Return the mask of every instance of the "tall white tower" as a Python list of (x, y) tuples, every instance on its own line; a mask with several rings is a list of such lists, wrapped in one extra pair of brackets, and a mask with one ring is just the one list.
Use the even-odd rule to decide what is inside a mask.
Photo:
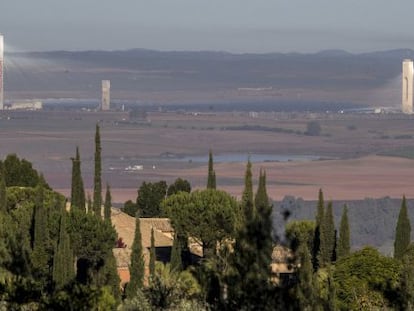
[(4, 85), (3, 81), (4, 71), (4, 39), (3, 35), (0, 34), (0, 110), (3, 110), (4, 108)]
[(110, 110), (110, 80), (102, 80), (102, 93), (101, 106), (101, 110), (105, 111)]
[(414, 78), (413, 61), (408, 59), (405, 59), (402, 64), (402, 112), (408, 114), (409, 114), (413, 113), (413, 109), (414, 99), (413, 94), (414, 82)]

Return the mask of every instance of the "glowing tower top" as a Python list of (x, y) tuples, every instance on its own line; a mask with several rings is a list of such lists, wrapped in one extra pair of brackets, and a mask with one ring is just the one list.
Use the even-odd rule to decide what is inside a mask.
[(3, 110), (4, 108), (4, 104), (3, 99), (4, 101), (4, 90), (3, 85), (4, 85), (3, 81), (4, 71), (4, 39), (3, 35), (0, 34), (0, 110)]

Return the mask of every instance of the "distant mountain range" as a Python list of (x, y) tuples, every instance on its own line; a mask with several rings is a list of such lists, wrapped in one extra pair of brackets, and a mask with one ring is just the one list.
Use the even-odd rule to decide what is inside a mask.
[(401, 63), (404, 58), (414, 58), (414, 50), (403, 49), (359, 54), (354, 54), (339, 50), (327, 50), (312, 54), (289, 53), (251, 54), (234, 54), (223, 52), (165, 52), (141, 49), (120, 51), (77, 51), (23, 52), (5, 53), (5, 80), (6, 98), (58, 98), (62, 97), (81, 98), (100, 98), (100, 80), (110, 79), (112, 84), (112, 99), (117, 100), (127, 100), (143, 103), (227, 102), (231, 101), (252, 102), (267, 101), (276, 102), (296, 101), (343, 102), (379, 106), (396, 106), (400, 104), (400, 85)]

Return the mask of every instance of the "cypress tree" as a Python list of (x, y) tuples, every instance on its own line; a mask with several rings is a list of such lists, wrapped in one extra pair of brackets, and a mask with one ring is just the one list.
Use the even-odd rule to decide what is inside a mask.
[(182, 262), (181, 251), (182, 253), (180, 241), (176, 233), (174, 236), (173, 244), (171, 252), (171, 258), (170, 262), (171, 270), (177, 272), (183, 271), (182, 270)]
[(53, 262), (53, 280), (57, 288), (62, 288), (71, 281), (74, 277), (74, 266), (73, 251), (71, 248), (69, 235), (67, 231), (66, 220), (66, 211), (62, 211), (60, 222), (59, 237), (58, 243), (55, 252)]
[(150, 250), (149, 269), (150, 277), (154, 277), (155, 271), (155, 264), (156, 258), (155, 245), (154, 230), (155, 229), (151, 228), (151, 241)]
[(255, 210), (253, 198), (252, 183), (251, 164), (249, 159), (247, 166), (245, 177), (245, 187), (242, 200), (242, 207), (245, 213), (244, 222), (237, 235), (234, 247), (234, 251), (231, 255), (230, 262), (230, 271), (228, 279), (228, 290), (230, 309), (242, 306), (247, 310), (270, 310), (275, 306), (271, 306), (273, 297), (270, 293), (271, 268), (270, 267), (272, 251), (271, 223), (270, 216), (271, 210), (267, 196), (265, 185), (265, 175), (263, 172), (260, 178), (258, 192), (255, 200), (258, 205)]
[(399, 310), (414, 310), (414, 244), (410, 244), (405, 253), (402, 259), (402, 266), (400, 282), (399, 288), (401, 300)]
[(49, 270), (48, 263), (49, 257), (48, 253), (47, 248), (49, 241), (49, 236), (47, 222), (47, 214), (44, 205), (44, 191), (43, 184), (40, 182), (36, 188), (36, 192), (35, 207), (33, 221), (34, 221), (33, 228), (33, 241), (32, 245), (33, 247), (32, 258), (32, 262), (35, 273), (38, 277), (43, 278), (47, 277), (48, 271)]
[(250, 219), (252, 218), (255, 212), (254, 207), (253, 191), (252, 172), (252, 165), (249, 158), (247, 163), (245, 175), (245, 184), (243, 193), (242, 198), (242, 203), (244, 214), (245, 220)]
[(216, 189), (216, 177), (215, 172), (213, 168), (213, 157), (211, 149), (210, 148), (209, 155), (208, 170), (208, 174), (207, 189)]
[[(75, 202), (77, 198), (77, 194), (79, 193), (78, 189), (79, 185), (77, 182), (78, 180), (77, 176), (77, 172), (76, 167), (77, 169), (76, 161), (76, 157), (78, 154), (78, 146), (76, 149), (76, 154), (75, 158), (71, 158), (72, 164), (72, 171), (71, 190), (71, 196), (70, 194), (71, 202), (71, 209), (72, 209), (76, 206)], [(81, 208), (78, 206), (77, 206), (77, 207)]]
[(111, 248), (106, 256), (104, 265), (99, 273), (100, 273), (99, 282), (98, 286), (100, 287), (105, 286), (109, 287), (114, 298), (119, 302), (121, 298), (120, 286), (120, 279), (117, 270), (117, 266), (115, 257)]
[(95, 159), (94, 174), (94, 182), (93, 205), (94, 214), (101, 218), (102, 195), (101, 174), (101, 150), (100, 133), (100, 129), (98, 124), (96, 124), (95, 143), (95, 154), (94, 161)]
[(76, 154), (75, 158), (71, 158), (72, 162), (72, 175), (71, 198), (71, 209), (76, 208), (80, 209), (85, 211), (85, 194), (83, 182), (81, 174), (81, 164), (79, 152), (79, 148), (77, 146), (76, 150)]
[(110, 187), (108, 183), (106, 187), (106, 192), (104, 206), (104, 219), (107, 221), (111, 222), (111, 204), (112, 206), (111, 200), (111, 196)]
[(142, 289), (144, 280), (145, 265), (144, 261), (142, 245), (142, 236), (141, 236), (139, 212), (137, 212), (136, 217), (136, 222), (134, 240), (132, 246), (131, 261), (129, 271), (130, 269), (130, 281), (126, 288), (126, 295), (128, 298), (132, 298), (136, 296), (138, 290)]
[(328, 264), (333, 260), (335, 251), (335, 241), (336, 237), (334, 223), (332, 205), (331, 201), (328, 206), (324, 215), (323, 221), (320, 226), (320, 243), (319, 262), (320, 268)]
[(327, 280), (328, 284), (328, 293), (327, 300), (325, 304), (325, 310), (331, 311), (335, 311), (338, 310), (336, 300), (336, 289), (332, 271), (329, 265), (328, 267), (328, 276)]
[(324, 198), (323, 194), (322, 189), (319, 189), (318, 199), (317, 210), (316, 219), (315, 224), (316, 222), (314, 237), (312, 255), (312, 259), (314, 270), (318, 270), (317, 269), (320, 265), (319, 260), (320, 262), (320, 258), (321, 236), (321, 225), (323, 221), (324, 217)]
[(338, 239), (337, 257), (338, 259), (344, 257), (348, 256), (350, 253), (350, 231), (348, 217), (348, 209), (346, 205), (344, 205), (340, 224), (339, 241)]
[(404, 195), (403, 197), (401, 207), (397, 223), (396, 230), (394, 246), (394, 258), (398, 259), (402, 259), (403, 255), (410, 243), (411, 228), (407, 210), (406, 199)]
[(6, 189), (5, 174), (4, 169), (1, 165), (0, 170), (0, 211), (5, 212), (7, 211), (7, 193)]
[(315, 279), (312, 266), (311, 256), (306, 244), (302, 243), (299, 248), (300, 267), (298, 273), (298, 282), (296, 290), (297, 291), (296, 295), (298, 300), (299, 306), (298, 310), (317, 310), (317, 288), (315, 283)]
[(318, 200), (317, 210), (316, 221), (316, 225), (317, 227), (320, 226), (323, 221), (324, 217), (325, 210), (324, 203), (324, 196), (322, 190), (323, 189), (319, 189)]
[(266, 184), (266, 172), (261, 170), (260, 171), (259, 182), (257, 192), (255, 198), (256, 217), (257, 227), (258, 232), (255, 234), (257, 239), (257, 246), (256, 244), (258, 258), (256, 263), (261, 266), (263, 270), (263, 274), (269, 274), (263, 278), (266, 280), (270, 278), (270, 266), (272, 262), (273, 243), (272, 234), (272, 227), (273, 229), (271, 213), (272, 215), (272, 206), (269, 202), (269, 198), (267, 193)]

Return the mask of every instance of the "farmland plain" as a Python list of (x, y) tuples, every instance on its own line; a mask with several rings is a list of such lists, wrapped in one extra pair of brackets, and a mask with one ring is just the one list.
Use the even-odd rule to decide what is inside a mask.
[[(386, 196), (400, 197), (404, 194), (413, 198), (414, 170), (414, 127), (412, 118), (398, 114), (287, 113), (210, 112), (205, 113), (174, 111), (149, 111), (141, 121), (125, 119), (125, 113), (109, 112), (103, 119), (101, 114), (90, 112), (79, 112), (76, 117), (69, 113), (4, 112), (0, 121), (0, 156), (4, 158), (8, 153), (16, 153), (32, 162), (35, 168), (41, 170), (52, 187), (67, 195), (70, 191), (71, 158), (79, 145), (82, 162), (82, 172), (88, 192), (92, 188), (95, 124), (99, 122), (101, 129), (103, 168), (103, 182), (111, 185), (114, 202), (121, 203), (129, 199), (135, 200), (138, 187), (144, 181), (166, 180), (169, 184), (179, 177), (188, 179), (194, 188), (203, 188), (206, 182), (207, 164), (203, 159), (211, 149), (218, 159), (215, 163), (218, 186), (236, 196), (242, 193), (245, 163), (250, 155), (256, 177), (260, 168), (266, 169), (269, 195), (277, 200), (288, 194), (311, 200), (316, 199), (318, 189), (323, 188), (327, 197), (333, 199), (362, 199), (366, 197), (378, 198)], [(307, 124), (312, 121), (317, 122), (322, 129), (318, 136), (306, 136)]]

